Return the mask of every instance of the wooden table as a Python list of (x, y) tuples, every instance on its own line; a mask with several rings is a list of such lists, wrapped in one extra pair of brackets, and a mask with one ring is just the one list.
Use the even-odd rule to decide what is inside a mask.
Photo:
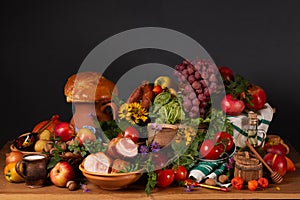
[[(246, 189), (240, 190), (235, 190), (231, 188), (229, 192), (225, 192), (202, 188), (197, 188), (193, 191), (189, 192), (185, 192), (183, 187), (170, 187), (162, 189), (157, 187), (148, 198), (144, 191), (144, 186), (139, 181), (135, 184), (130, 186), (126, 189), (117, 191), (105, 191), (90, 183), (86, 184), (90, 191), (91, 192), (84, 192), (80, 189), (75, 191), (70, 191), (66, 188), (61, 188), (51, 185), (40, 188), (32, 189), (26, 187), (24, 183), (10, 183), (5, 180), (3, 173), (1, 173), (0, 180), (0, 200), (9, 199), (19, 199), (23, 200), (27, 199), (34, 200), (52, 199), (59, 200), (73, 200), (99, 199), (103, 200), (110, 199), (300, 199), (300, 155), (292, 147), (292, 151), (289, 155), (295, 162), (297, 168), (296, 172), (287, 173), (284, 177), (283, 183), (277, 185), (272, 184), (265, 190), (250, 191)], [(3, 172), (5, 158), (5, 153), (10, 152), (9, 146), (11, 142), (9, 142), (0, 150), (0, 166)], [(276, 189), (278, 186), (280, 190)]]

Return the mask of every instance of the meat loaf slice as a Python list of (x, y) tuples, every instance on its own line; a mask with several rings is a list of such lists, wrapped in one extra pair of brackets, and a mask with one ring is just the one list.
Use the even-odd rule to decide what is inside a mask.
[(83, 165), (84, 169), (89, 172), (104, 173), (109, 173), (109, 170), (112, 163), (111, 159), (104, 153), (102, 152), (96, 152), (98, 153), (89, 154), (85, 159)]
[(111, 173), (116, 173), (125, 172), (129, 171), (127, 169), (127, 165), (128, 167), (130, 163), (124, 160), (118, 159), (117, 159), (113, 161), (112, 170), (111, 168)]

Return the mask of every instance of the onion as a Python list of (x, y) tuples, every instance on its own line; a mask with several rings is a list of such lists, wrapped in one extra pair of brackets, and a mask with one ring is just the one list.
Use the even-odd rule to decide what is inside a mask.
[(10, 153), (6, 153), (6, 159), (5, 161), (6, 165), (9, 163), (21, 161), (23, 156), (23, 153), (19, 151), (11, 151)]

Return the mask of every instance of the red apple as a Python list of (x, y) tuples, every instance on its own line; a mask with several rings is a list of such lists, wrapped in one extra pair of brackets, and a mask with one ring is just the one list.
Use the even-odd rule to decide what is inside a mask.
[(244, 111), (245, 105), (245, 104), (242, 100), (236, 99), (233, 98), (231, 94), (227, 94), (222, 100), (221, 103), (221, 107), (223, 111), (227, 114), (232, 116), (236, 116), (240, 114)]
[(75, 131), (74, 126), (67, 122), (59, 122), (59, 123), (55, 125), (54, 130), (54, 134), (59, 137), (60, 137), (61, 142), (62, 141), (68, 141), (72, 139), (75, 133)]
[(77, 132), (75, 137), (75, 141), (78, 141), (81, 146), (85, 141), (89, 140), (91, 142), (95, 140), (96, 140), (96, 136), (93, 131), (88, 128), (79, 128)]
[(287, 149), (280, 143), (276, 145), (267, 145), (266, 149), (268, 153), (272, 153), (282, 155), (286, 155), (287, 151)]
[(59, 162), (51, 169), (50, 174), (50, 179), (53, 184), (59, 187), (65, 187), (67, 182), (74, 179), (75, 177), (75, 173), (72, 167), (68, 162), (62, 161), (60, 162)]
[(252, 99), (250, 101), (246, 102), (246, 107), (247, 107), (254, 110), (258, 110), (263, 108), (267, 100), (267, 97), (265, 92), (261, 87), (257, 85), (251, 84), (249, 88), (248, 86), (248, 91), (252, 97)]
[(286, 174), (287, 170), (287, 161), (284, 155), (282, 155), (271, 153), (267, 153), (263, 158), (266, 163), (275, 171), (276, 171), (282, 176), (284, 176)]

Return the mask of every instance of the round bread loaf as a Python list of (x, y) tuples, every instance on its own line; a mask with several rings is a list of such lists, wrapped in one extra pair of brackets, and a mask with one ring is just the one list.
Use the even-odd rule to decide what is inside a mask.
[(114, 93), (114, 95), (118, 95), (118, 92), (117, 88), (113, 82), (105, 78), (101, 73), (97, 72), (79, 72), (70, 76), (67, 81), (64, 88), (64, 93), (66, 97), (66, 102), (97, 102), (101, 101), (106, 102), (111, 101), (112, 93)]

